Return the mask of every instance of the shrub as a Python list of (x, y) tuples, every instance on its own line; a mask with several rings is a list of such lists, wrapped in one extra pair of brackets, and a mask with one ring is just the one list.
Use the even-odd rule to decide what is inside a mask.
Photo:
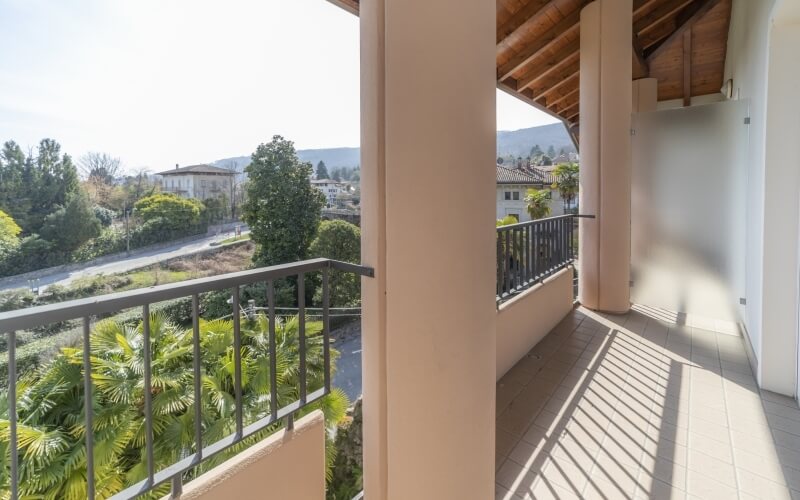
[(29, 307), (36, 299), (33, 293), (26, 289), (16, 289), (0, 292), (0, 312), (15, 310)]
[(93, 207), (94, 215), (100, 222), (103, 227), (108, 227), (112, 224), (114, 216), (114, 212), (113, 211), (95, 204)]
[(65, 207), (61, 207), (45, 217), (41, 232), (42, 237), (57, 244), (60, 249), (70, 252), (75, 250), (88, 241), (99, 236), (102, 230), (101, 223), (97, 218), (86, 195), (81, 192), (70, 197)]

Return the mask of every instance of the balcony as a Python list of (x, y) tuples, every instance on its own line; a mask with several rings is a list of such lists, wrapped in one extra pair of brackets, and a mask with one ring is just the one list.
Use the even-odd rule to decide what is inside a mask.
[(636, 306), (627, 315), (600, 315), (578, 306), (497, 383), (496, 476), (496, 499), (542, 498), (800, 498), (800, 410), (793, 399), (758, 389), (744, 350), (742, 339), (732, 324), (718, 324), (715, 330), (693, 326), (691, 316)]

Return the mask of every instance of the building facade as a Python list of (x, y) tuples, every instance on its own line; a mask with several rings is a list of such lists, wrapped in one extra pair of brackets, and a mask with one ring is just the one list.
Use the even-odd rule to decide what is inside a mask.
[(208, 165), (203, 164), (183, 167), (176, 166), (173, 170), (159, 172), (161, 188), (163, 192), (173, 193), (185, 198), (192, 198), (203, 200), (213, 198), (230, 197), (235, 185), (235, 172), (225, 169)]
[(326, 196), (326, 208), (331, 208), (336, 206), (336, 199), (338, 195), (346, 192), (344, 183), (330, 179), (317, 179), (311, 180), (311, 184), (321, 191)]
[(496, 219), (501, 219), (507, 216), (515, 217), (520, 222), (532, 220), (527, 210), (527, 205), (524, 200), (528, 189), (547, 189), (550, 193), (550, 202), (551, 216), (564, 215), (564, 203), (560, 196), (558, 191), (552, 188), (554, 180), (552, 174), (536, 167), (510, 169), (497, 164), (496, 191)]

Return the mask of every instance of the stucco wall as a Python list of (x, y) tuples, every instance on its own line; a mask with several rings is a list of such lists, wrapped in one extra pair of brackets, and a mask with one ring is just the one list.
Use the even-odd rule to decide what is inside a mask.
[(297, 421), (294, 430), (278, 432), (187, 484), (180, 500), (256, 499), (260, 498), (321, 500), (325, 498), (325, 432), (323, 414), (318, 409)]
[[(496, 216), (498, 220), (512, 213), (519, 215), (519, 222), (525, 222), (531, 220), (526, 208), (526, 204), (524, 200), (527, 191), (531, 186), (522, 185), (498, 184), (496, 190)], [(562, 198), (557, 190), (551, 189), (551, 197), (550, 204), (551, 212), (550, 216), (558, 216), (564, 214), (564, 204)], [(519, 200), (505, 200), (505, 191), (520, 192)]]
[(497, 353), (496, 376), (497, 381), (569, 313), (573, 306), (573, 269), (570, 267), (557, 273), (540, 284), (501, 305), (497, 315), (496, 349)]

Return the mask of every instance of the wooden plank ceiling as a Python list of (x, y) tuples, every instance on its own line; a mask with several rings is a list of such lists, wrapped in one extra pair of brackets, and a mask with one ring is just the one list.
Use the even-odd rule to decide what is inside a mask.
[[(563, 120), (573, 130), (579, 119), (579, 30), (579, 11), (591, 0), (497, 0), (497, 75), (498, 87)], [(653, 77), (658, 79), (658, 101), (682, 99), (686, 105), (690, 98), (719, 92), (722, 84), (732, 0), (633, 0), (633, 23), (632, 56), (633, 78)], [(359, 0), (330, 0), (356, 13)]]

